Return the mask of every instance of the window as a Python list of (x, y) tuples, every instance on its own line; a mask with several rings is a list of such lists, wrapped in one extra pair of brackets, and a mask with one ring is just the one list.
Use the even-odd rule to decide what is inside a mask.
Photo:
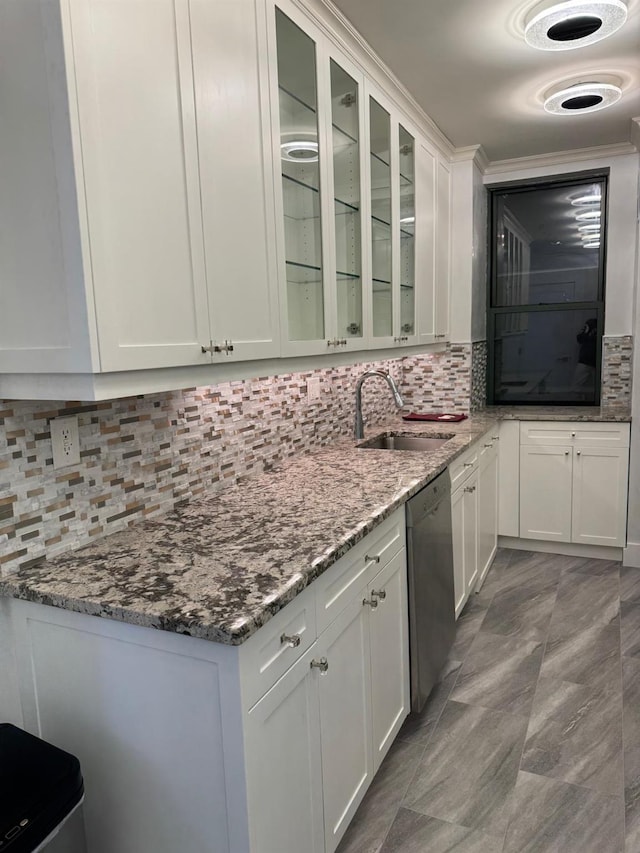
[(602, 340), (604, 317), (604, 253), (606, 230), (606, 175), (592, 173), (560, 181), (504, 186), (490, 188), (490, 280), (488, 310), (488, 399), (490, 403), (599, 405)]

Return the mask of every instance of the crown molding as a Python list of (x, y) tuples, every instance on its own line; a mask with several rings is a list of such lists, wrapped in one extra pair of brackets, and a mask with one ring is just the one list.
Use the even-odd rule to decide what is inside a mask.
[(631, 141), (634, 145), (637, 150), (640, 151), (640, 116), (631, 119)]
[(638, 148), (631, 142), (625, 142), (614, 144), (562, 151), (511, 159), (491, 161), (485, 171), (485, 175), (492, 175), (544, 167), (551, 167), (573, 163), (620, 156), (638, 153)]
[(486, 153), (481, 145), (475, 145), (455, 149), (451, 157), (451, 163), (472, 161), (478, 167), (482, 173), (485, 173), (490, 164)]
[(402, 83), (382, 60), (344, 14), (329, 0), (292, 0), (298, 7), (312, 17), (315, 23), (341, 48), (353, 56), (355, 47), (355, 57), (366, 60), (369, 70), (374, 75), (374, 81), (383, 88), (391, 86), (396, 95), (395, 101), (414, 123), (419, 125), (430, 141), (446, 158), (450, 159), (455, 149), (452, 143), (414, 98)]

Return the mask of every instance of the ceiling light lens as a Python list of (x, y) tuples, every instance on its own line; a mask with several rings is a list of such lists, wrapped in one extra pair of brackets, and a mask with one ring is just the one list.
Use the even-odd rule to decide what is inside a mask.
[(598, 16), (592, 16), (583, 15), (571, 18), (559, 22), (550, 27), (547, 32), (548, 37), (554, 41), (565, 42), (584, 38), (598, 31), (602, 26), (603, 22)]
[(587, 222), (591, 221), (600, 220), (601, 216), (601, 212), (598, 210), (590, 210), (576, 214), (576, 220), (580, 222)]
[(562, 115), (571, 115), (591, 113), (613, 105), (621, 98), (622, 94), (620, 87), (610, 83), (590, 82), (576, 84), (566, 87), (554, 92), (547, 97), (544, 103), (544, 107), (547, 112)]
[(529, 45), (544, 50), (568, 50), (594, 43), (611, 35), (625, 23), (627, 16), (627, 4), (622, 0), (566, 0), (534, 12), (525, 25), (525, 39)]
[(593, 242), (585, 243), (583, 244), (583, 248), (588, 249), (596, 249), (600, 248), (600, 243), (599, 241), (597, 242)]
[(580, 225), (578, 229), (581, 232), (592, 232), (600, 230), (600, 223), (589, 224)]

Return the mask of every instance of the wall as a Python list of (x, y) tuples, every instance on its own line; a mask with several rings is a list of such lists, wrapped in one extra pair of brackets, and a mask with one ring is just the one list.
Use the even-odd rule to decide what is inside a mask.
[[(208, 490), (217, 490), (229, 487), (297, 453), (311, 451), (341, 436), (353, 435), (355, 381), (363, 370), (375, 367), (391, 371), (405, 394), (407, 407), (418, 410), (468, 411), (470, 406), (471, 350), (463, 345), (437, 353), (223, 383), (212, 386), (88, 404), (45, 402), (0, 402), (0, 569), (3, 575), (45, 555), (53, 555), (97, 539), (147, 516), (161, 513)], [(81, 465), (53, 470), (49, 422), (52, 417), (76, 413), (79, 417)], [(383, 380), (368, 380), (363, 393), (365, 423), (379, 423), (395, 412), (388, 388)], [(320, 401), (307, 401), (307, 380), (313, 375), (321, 378), (322, 390)]]

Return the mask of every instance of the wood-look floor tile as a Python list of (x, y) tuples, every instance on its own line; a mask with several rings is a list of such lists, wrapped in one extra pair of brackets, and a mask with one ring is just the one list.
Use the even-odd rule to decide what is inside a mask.
[(640, 569), (636, 568), (622, 566), (620, 572), (620, 595), (621, 601), (640, 604)]
[(621, 797), (604, 796), (581, 787), (527, 773), (520, 772), (512, 800), (512, 816), (505, 840), (504, 853), (623, 853), (622, 813)]
[(619, 691), (603, 690), (589, 686), (541, 677), (535, 695), (521, 766), (522, 770), (579, 785), (608, 794), (621, 795), (623, 781), (622, 742), (622, 697)]
[(481, 630), (488, 633), (517, 637), (542, 643), (546, 637), (557, 593), (555, 587), (539, 589), (534, 587), (520, 586), (499, 591), (494, 597), (481, 626)]
[(449, 660), (445, 665), (439, 681), (434, 687), (422, 711), (418, 714), (409, 714), (398, 735), (399, 739), (425, 746), (435, 727), (447, 700), (454, 686), (462, 663), (456, 660)]
[(617, 580), (613, 581), (608, 575), (595, 576), (573, 572), (564, 574), (558, 589), (557, 597), (550, 628), (550, 635), (555, 637), (566, 636), (597, 626), (617, 625), (620, 613), (619, 584)]
[(367, 793), (338, 848), (337, 853), (377, 853), (394, 819), (403, 797), (414, 774), (423, 753), (423, 747), (396, 740), (386, 756)]
[(543, 659), (541, 676), (581, 684), (621, 690), (621, 670), (620, 631), (617, 622), (611, 625), (598, 625), (579, 632), (566, 634), (566, 625), (552, 621)]
[(640, 657), (640, 604), (636, 604), (628, 602), (622, 602), (620, 606), (621, 630), (621, 640), (622, 654), (625, 656)]
[(527, 719), (514, 715), (448, 700), (437, 726), (426, 748), (417, 771), (403, 802), (404, 806), (429, 816), (470, 828), (477, 829), (496, 837), (502, 837), (507, 825), (509, 796), (514, 785), (526, 732)]
[(434, 853), (501, 853), (503, 845), (502, 839), (496, 839), (481, 832), (426, 816), (405, 808), (401, 808), (379, 853)]
[(530, 711), (542, 659), (543, 644), (515, 638), (491, 634), (481, 631), (476, 637), (465, 660), (451, 695), (452, 699), (461, 702), (528, 716)]

